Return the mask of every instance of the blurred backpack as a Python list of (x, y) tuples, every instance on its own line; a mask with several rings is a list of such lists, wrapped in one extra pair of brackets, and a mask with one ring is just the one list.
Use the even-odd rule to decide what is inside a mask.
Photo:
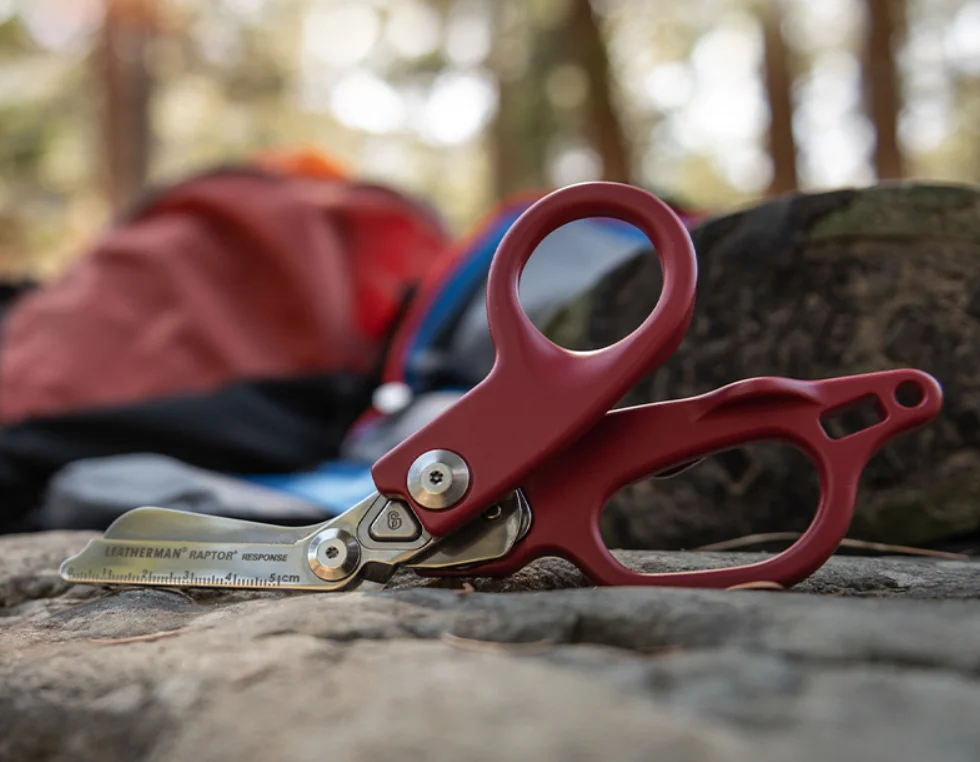
[(335, 456), (349, 426), (366, 409), (379, 375), (389, 335), (416, 281), (447, 244), (446, 232), (432, 210), (395, 190), (352, 180), (328, 160), (309, 152), (268, 155), (252, 165), (217, 169), (154, 191), (118, 220), (60, 277), (19, 297), (7, 310), (0, 328), (0, 530), (17, 528), (58, 468), (80, 459), (135, 452), (163, 454), (203, 468), (226, 472), (284, 472), (302, 470)]

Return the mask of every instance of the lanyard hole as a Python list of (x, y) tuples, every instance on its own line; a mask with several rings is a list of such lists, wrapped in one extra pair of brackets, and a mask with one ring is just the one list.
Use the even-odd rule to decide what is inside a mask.
[(908, 380), (900, 383), (895, 390), (894, 396), (897, 403), (903, 407), (908, 408), (913, 408), (922, 403), (925, 397), (925, 392), (922, 386), (915, 381)]

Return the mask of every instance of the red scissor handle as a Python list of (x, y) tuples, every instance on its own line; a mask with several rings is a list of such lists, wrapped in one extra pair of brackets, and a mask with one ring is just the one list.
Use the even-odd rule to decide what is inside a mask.
[[(726, 587), (756, 581), (772, 581), (788, 587), (810, 576), (833, 554), (849, 528), (861, 472), (874, 453), (889, 440), (934, 418), (942, 406), (942, 390), (934, 378), (918, 370), (895, 370), (816, 381), (766, 377), (740, 381), (698, 397), (611, 411), (582, 439), (531, 473), (523, 486), (534, 515), (532, 529), (507, 557), (466, 572), (470, 576), (495, 576), (513, 573), (535, 558), (560, 555), (576, 564), (597, 584)], [(617, 489), (644, 477), (703, 456), (762, 440), (779, 440), (800, 448), (817, 466), (822, 495), (814, 518), (806, 532), (786, 551), (758, 563), (729, 568), (654, 574), (633, 572), (617, 562), (602, 541), (599, 522), (606, 502)], [(871, 399), (882, 420), (866, 429), (838, 439), (830, 438), (820, 423), (822, 417)]]
[[(378, 460), (371, 470), (378, 492), (410, 503), (427, 532), (439, 538), (452, 533), (521, 482), (528, 473), (594, 425), (643, 375), (663, 363), (677, 349), (689, 325), (694, 307), (697, 268), (693, 245), (684, 224), (666, 204), (645, 190), (622, 184), (595, 182), (567, 187), (551, 193), (526, 210), (503, 238), (490, 267), (487, 289), (488, 324), (498, 357), (490, 374), (448, 410)], [(530, 321), (519, 302), (519, 278), (534, 249), (549, 233), (567, 223), (590, 217), (614, 218), (635, 225), (652, 241), (664, 270), (662, 292), (655, 309), (633, 333), (615, 344), (595, 352), (571, 352), (548, 341)], [(438, 511), (422, 507), (409, 494), (406, 481), (410, 466), (422, 453), (434, 450), (448, 450), (464, 458), (470, 473), (469, 488), (455, 505)]]

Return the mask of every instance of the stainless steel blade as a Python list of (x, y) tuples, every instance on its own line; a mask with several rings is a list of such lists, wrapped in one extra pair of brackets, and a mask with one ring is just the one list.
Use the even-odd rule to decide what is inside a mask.
[(323, 523), (304, 527), (284, 527), (152, 507), (137, 508), (118, 518), (100, 539), (92, 540), (82, 552), (66, 560), (60, 568), (61, 577), (72, 582), (116, 584), (308, 590), (348, 590), (385, 582), (402, 563), (433, 542), (424, 532), (411, 542), (361, 544), (357, 538), (389, 501), (375, 493), (341, 515)]
[(66, 581), (117, 584), (253, 588), (319, 589), (328, 585), (313, 573), (307, 560), (305, 544), (224, 543), (154, 540), (114, 540), (98, 539), (90, 542), (81, 553), (63, 563), (60, 572)]
[(517, 490), (456, 533), (436, 544), (428, 551), (407, 564), (410, 568), (429, 569), (466, 568), (500, 558), (508, 553), (513, 546), (525, 536), (530, 529), (532, 518), (531, 509), (523, 493)]
[(104, 540), (163, 540), (197, 542), (212, 542), (292, 544), (299, 541), (320, 529), (325, 523), (295, 527), (288, 527), (147, 506), (131, 510), (116, 519), (105, 531)]
[(531, 513), (519, 491), (486, 512), (484, 516), (449, 538), (438, 541), (420, 528), (412, 539), (387, 539), (372, 534), (371, 527), (388, 506), (396, 506), (406, 520), (416, 520), (408, 507), (374, 493), (343, 514), (324, 523), (300, 527), (285, 527), (152, 507), (139, 507), (118, 518), (100, 539), (93, 540), (80, 553), (66, 560), (60, 568), (61, 577), (70, 582), (87, 583), (326, 591), (361, 589), (382, 586), (401, 565), (435, 568), (472, 565), (504, 556), (529, 528)]

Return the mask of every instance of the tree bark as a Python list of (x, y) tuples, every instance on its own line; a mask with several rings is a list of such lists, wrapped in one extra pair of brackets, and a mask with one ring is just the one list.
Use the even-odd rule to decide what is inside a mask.
[(900, 86), (894, 52), (898, 37), (904, 26), (904, 0), (865, 0), (868, 11), (868, 32), (864, 57), (864, 86), (868, 114), (876, 130), (876, 141), (874, 159), (878, 180), (898, 179), (904, 176), (904, 162), (897, 134), (897, 125), (901, 104)]
[[(554, 52), (550, 31), (539, 29), (530, 22), (526, 9), (520, 5), (524, 0), (496, 0), (494, 4), (495, 42), (494, 58), (499, 80), (498, 108), (491, 130), (495, 190), (498, 199), (520, 191), (535, 190), (547, 186), (546, 160), (548, 144), (556, 132), (555, 116), (545, 95), (545, 80), (554, 65)], [(505, 44), (510, 35), (526, 35), (530, 37), (528, 59), (524, 67), (515, 67), (514, 61), (506, 59), (513, 53)], [(505, 29), (502, 23), (509, 9), (524, 16), (511, 28)]]
[(583, 68), (587, 75), (588, 89), (586, 128), (589, 137), (602, 160), (604, 181), (629, 183), (632, 174), (627, 140), (623, 126), (614, 102), (612, 76), (607, 48), (590, 0), (573, 0), (568, 22), (569, 53)]
[(149, 167), (151, 140), (149, 109), (152, 89), (152, 80), (148, 65), (148, 49), (155, 30), (155, 13), (154, 0), (108, 0), (102, 34), (96, 57), (96, 63), (103, 90), (102, 129), (106, 192), (114, 208), (118, 209), (128, 203), (143, 188)]
[(781, 33), (782, 15), (780, 3), (774, 0), (761, 12), (764, 31), (764, 58), (765, 84), (770, 113), (770, 125), (768, 131), (768, 146), (773, 168), (773, 174), (768, 191), (771, 196), (798, 191), (797, 148), (792, 127), (793, 110), (792, 97), (793, 69), (791, 57)]
[[(568, 0), (566, 13), (554, 27), (539, 29), (530, 24), (517, 30), (504, 30), (499, 26), (509, 0), (496, 0), (494, 5), (497, 15), (497, 70), (506, 71), (510, 62), (501, 60), (503, 34), (525, 34), (531, 36), (528, 64), (520, 77), (500, 76), (498, 110), (491, 132), (495, 182), (498, 198), (520, 190), (539, 189), (549, 185), (546, 162), (553, 140), (561, 134), (574, 134), (588, 141), (599, 155), (603, 166), (603, 180), (629, 182), (631, 176), (628, 143), (612, 94), (611, 74), (607, 49), (589, 0)], [(588, 95), (584, 105), (571, 112), (556, 113), (547, 96), (547, 78), (558, 67), (567, 64), (579, 66), (587, 77)]]

